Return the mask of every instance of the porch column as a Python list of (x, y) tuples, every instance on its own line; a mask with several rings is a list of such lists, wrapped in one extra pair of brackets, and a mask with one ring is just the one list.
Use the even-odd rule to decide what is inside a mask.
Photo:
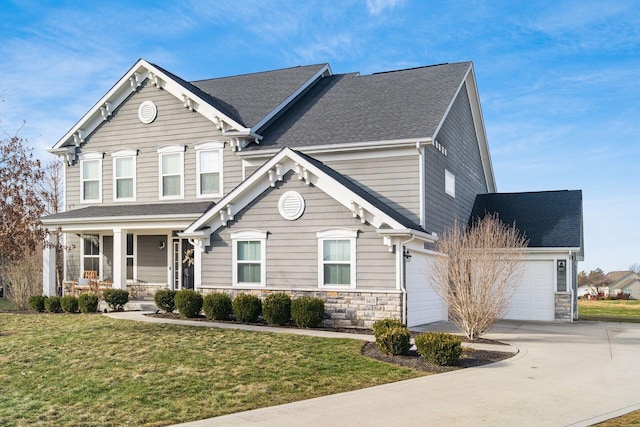
[(112, 268), (113, 274), (113, 287), (116, 288), (126, 290), (126, 256), (127, 242), (126, 240), (127, 230), (119, 229), (113, 229), (113, 264)]
[(42, 268), (43, 276), (43, 280), (42, 284), (43, 288), (43, 295), (48, 296), (56, 296), (56, 254), (55, 237), (51, 234), (47, 234), (43, 250), (43, 263)]
[(200, 239), (189, 239), (189, 243), (193, 244), (194, 250), (194, 290), (198, 290), (201, 285), (202, 281), (202, 254), (205, 249), (205, 243)]

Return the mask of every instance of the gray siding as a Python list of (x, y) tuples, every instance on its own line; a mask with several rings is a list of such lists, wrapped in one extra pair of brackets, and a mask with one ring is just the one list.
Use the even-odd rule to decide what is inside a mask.
[[(146, 283), (167, 284), (167, 279), (168, 268), (167, 261), (167, 251), (171, 251), (170, 245), (168, 244), (166, 235), (138, 235), (136, 252), (137, 260), (137, 274), (136, 281)], [(160, 241), (165, 241), (165, 248), (161, 251), (158, 246)]]
[[(187, 146), (184, 156), (184, 200), (191, 201), (196, 200), (196, 159), (194, 144), (209, 140), (221, 140), (220, 133), (210, 121), (198, 113), (187, 110), (179, 100), (166, 92), (145, 84), (140, 90), (123, 103), (113, 116), (82, 144), (80, 152), (104, 152), (102, 179), (102, 204), (114, 204), (113, 197), (113, 159), (110, 153), (124, 149), (139, 149), (136, 161), (136, 179), (137, 202), (148, 203), (159, 201), (158, 176), (159, 171), (157, 147), (178, 144)], [(66, 167), (66, 210), (75, 209), (87, 205), (80, 203), (80, 170), (78, 161), (75, 165)], [(224, 151), (224, 168), (223, 172), (225, 193), (239, 184), (241, 180), (241, 161), (227, 146)], [(138, 118), (138, 107), (144, 100), (152, 100), (158, 107), (158, 117), (150, 124), (142, 124)]]
[(77, 234), (67, 233), (66, 236), (66, 245), (68, 250), (65, 251), (66, 273), (65, 280), (69, 281), (73, 280), (77, 280), (80, 276), (80, 238)]
[(378, 199), (412, 220), (418, 225), (420, 221), (420, 188), (419, 157), (416, 150), (416, 155), (382, 157), (378, 158), (367, 158), (356, 160), (322, 161), (327, 165), (346, 176)]
[[(466, 84), (460, 92), (453, 105), (436, 139), (448, 151), (446, 156), (433, 146), (427, 147), (425, 153), (425, 173), (426, 177), (425, 190), (425, 205), (426, 215), (425, 222), (427, 231), (434, 231), (440, 234), (457, 220), (462, 223), (467, 223), (477, 194), (487, 192), (487, 188), (471, 111), (468, 99)], [(455, 175), (455, 199), (445, 193), (445, 169)]]
[[(296, 179), (290, 179), (290, 173), (285, 182), (275, 189), (267, 190), (245, 209), (235, 216), (235, 221), (212, 235), (212, 244), (207, 253), (203, 253), (202, 270), (202, 287), (230, 286), (232, 282), (232, 248), (229, 233), (236, 230), (255, 229), (269, 232), (266, 243), (266, 287), (288, 288), (292, 289), (318, 287), (318, 242), (315, 232), (327, 228), (342, 227), (361, 230), (356, 241), (357, 249), (357, 289), (395, 289), (395, 255), (390, 253), (373, 226), (362, 224), (359, 220), (352, 217), (351, 212), (316, 187), (307, 186)], [(294, 221), (288, 221), (282, 218), (278, 211), (278, 199), (287, 190), (296, 190), (305, 198), (306, 208), (302, 217)]]

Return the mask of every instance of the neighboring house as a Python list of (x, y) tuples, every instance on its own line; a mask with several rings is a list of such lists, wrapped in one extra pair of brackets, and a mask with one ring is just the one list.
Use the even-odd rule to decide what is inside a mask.
[(608, 273), (605, 277), (605, 286), (598, 287), (598, 292), (606, 296), (622, 297), (622, 295), (627, 294), (632, 299), (640, 299), (640, 275), (633, 271), (614, 271)]
[[(369, 75), (333, 74), (327, 63), (188, 83), (156, 65), (140, 59), (50, 151), (65, 160), (65, 212), (43, 218), (44, 226), (61, 229), (65, 237), (65, 281), (75, 280), (87, 270), (96, 270), (101, 280), (151, 296), (158, 288), (194, 288), (200, 292), (253, 293), (261, 296), (274, 291), (324, 298), (328, 317), (326, 325), (368, 327), (378, 318), (400, 317), (411, 326), (447, 319), (447, 309), (428, 284), (433, 241), (455, 221), (468, 222), (479, 195), (495, 193), (496, 189), (472, 63), (445, 64)], [(555, 248), (544, 244), (528, 252), (527, 279), (517, 293), (544, 293), (545, 304), (552, 300), (553, 312), (534, 309), (523, 315), (518, 307), (513, 317), (540, 320), (571, 320), (575, 314), (571, 298), (577, 272), (574, 264), (582, 255), (582, 216), (581, 193), (563, 191), (571, 197), (569, 217), (580, 222), (572, 237)], [(44, 250), (44, 293), (55, 293), (54, 249)], [(537, 204), (538, 214), (551, 211), (546, 199)], [(555, 225), (548, 223), (547, 237), (554, 236)], [(528, 235), (538, 232), (522, 229)]]

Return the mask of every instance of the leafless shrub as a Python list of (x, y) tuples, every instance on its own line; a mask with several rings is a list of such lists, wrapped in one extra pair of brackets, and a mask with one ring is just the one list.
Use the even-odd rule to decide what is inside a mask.
[(2, 267), (2, 275), (7, 291), (7, 298), (13, 302), (19, 309), (24, 309), (28, 308), (28, 300), (30, 296), (38, 295), (42, 295), (42, 263), (41, 252), (36, 251), (25, 254), (22, 258), (8, 262)]

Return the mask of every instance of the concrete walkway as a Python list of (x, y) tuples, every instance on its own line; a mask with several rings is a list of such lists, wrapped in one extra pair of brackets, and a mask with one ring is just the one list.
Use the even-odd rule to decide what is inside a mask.
[[(636, 410), (640, 409), (640, 324), (581, 322), (569, 324), (521, 322), (499, 322), (485, 337), (512, 344), (521, 350), (517, 355), (505, 361), (483, 367), (471, 368), (282, 405), (183, 424), (190, 427), (221, 426), (291, 426), (312, 425), (387, 426), (391, 425), (420, 426), (586, 426)], [(128, 313), (116, 313), (113, 317), (152, 321), (166, 321)], [(439, 323), (424, 326), (421, 330), (454, 330), (450, 323)], [(208, 322), (170, 321), (203, 326)], [(330, 337), (333, 332), (315, 331)], [(366, 336), (350, 334), (361, 340)]]

